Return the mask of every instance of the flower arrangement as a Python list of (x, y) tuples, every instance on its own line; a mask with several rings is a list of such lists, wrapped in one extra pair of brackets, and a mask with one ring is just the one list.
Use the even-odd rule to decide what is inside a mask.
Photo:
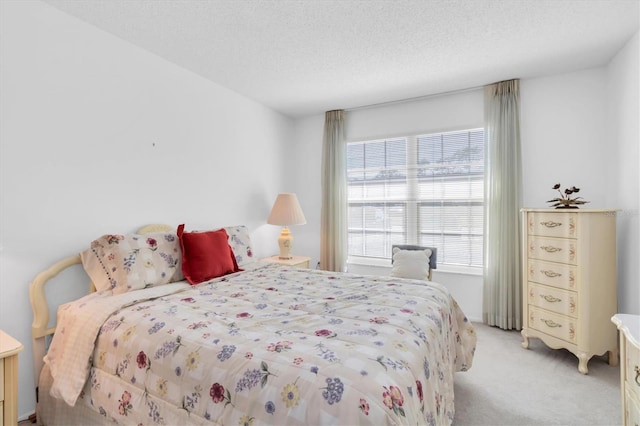
[(579, 192), (581, 190), (573, 185), (571, 188), (567, 188), (562, 191), (560, 190), (561, 184), (559, 183), (554, 185), (552, 189), (556, 190), (560, 193), (560, 197), (557, 197), (546, 202), (553, 203), (551, 207), (554, 207), (558, 209), (565, 208), (579, 208), (578, 205), (586, 204), (588, 201), (583, 200), (582, 197), (571, 198), (572, 195)]

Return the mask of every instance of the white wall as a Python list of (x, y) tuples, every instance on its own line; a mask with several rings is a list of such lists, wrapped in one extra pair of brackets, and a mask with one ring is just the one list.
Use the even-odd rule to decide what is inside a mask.
[(638, 56), (638, 35), (637, 33), (606, 67), (554, 76), (522, 81), (523, 198), (526, 207), (543, 207), (545, 201), (554, 195), (551, 186), (559, 182), (564, 185), (581, 187), (580, 195), (591, 202), (584, 208), (611, 208), (620, 209), (617, 222), (618, 294), (618, 312), (640, 314), (639, 253), (640, 234), (638, 225), (640, 188), (638, 170), (638, 160), (640, 117), (640, 100)]
[(611, 148), (613, 141), (607, 142), (606, 131), (605, 71), (603, 67), (567, 74), (524, 80), (521, 85), (523, 196), (524, 207), (536, 208), (548, 206), (547, 200), (558, 195), (551, 187), (558, 182), (564, 187), (576, 186), (581, 189), (580, 195), (591, 202), (583, 208), (598, 208), (613, 207), (607, 204), (606, 180)]
[(91, 240), (104, 233), (130, 232), (147, 223), (187, 224), (187, 229), (206, 228), (243, 223), (251, 228), (257, 257), (276, 253), (278, 228), (264, 224), (277, 193), (285, 190), (282, 172), (287, 145), (292, 136), (292, 120), (40, 2), (1, 1), (0, 6), (0, 123), (0, 328), (24, 343), (26, 349), (19, 355), (19, 417), (24, 418), (35, 410), (30, 334), (31, 316), (27, 286), (38, 272), (56, 261), (86, 248)]
[(307, 224), (292, 227), (291, 231), (295, 239), (292, 250), (294, 254), (310, 256), (312, 268), (316, 266), (320, 258), (320, 226), (321, 204), (321, 167), (322, 145), (324, 122), (324, 115), (315, 115), (295, 120), (294, 127), (293, 143), (290, 147), (290, 158), (292, 158), (287, 168), (285, 177), (287, 191), (296, 193), (307, 220)]
[(611, 204), (620, 210), (617, 222), (618, 280), (619, 294), (618, 303), (620, 312), (640, 314), (640, 185), (640, 78), (639, 54), (640, 50), (639, 33), (637, 33), (616, 56), (607, 68), (606, 85), (608, 99), (607, 124), (607, 133), (616, 142), (612, 157), (611, 178), (608, 182), (607, 193), (611, 198)]

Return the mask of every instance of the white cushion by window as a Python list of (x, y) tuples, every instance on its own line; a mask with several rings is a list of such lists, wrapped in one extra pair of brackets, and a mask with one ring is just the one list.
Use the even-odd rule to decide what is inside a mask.
[(391, 275), (395, 277), (404, 278), (424, 280), (428, 280), (429, 270), (429, 263), (432, 252), (430, 249), (418, 250), (403, 250), (396, 247), (393, 250), (393, 263)]

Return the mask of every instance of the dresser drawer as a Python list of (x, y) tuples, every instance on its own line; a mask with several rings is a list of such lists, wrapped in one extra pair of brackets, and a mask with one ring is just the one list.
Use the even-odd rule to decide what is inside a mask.
[(577, 247), (576, 240), (546, 237), (530, 236), (527, 249), (529, 258), (567, 264), (576, 265), (577, 253)]
[(532, 281), (538, 283), (569, 290), (576, 290), (576, 282), (577, 268), (571, 265), (548, 262), (532, 259), (528, 259), (528, 281)]
[(633, 389), (637, 395), (640, 395), (640, 349), (635, 346), (629, 341), (627, 340), (625, 361), (626, 372), (626, 376), (625, 378), (628, 388)]
[(533, 283), (529, 283), (528, 288), (528, 304), (536, 306), (557, 313), (570, 316), (576, 318), (578, 311), (578, 300), (577, 293), (556, 288)]
[(577, 213), (545, 212), (533, 212), (528, 214), (528, 222), (527, 226), (529, 235), (546, 236), (566, 238), (576, 238), (577, 234)]
[(529, 314), (528, 325), (529, 327), (576, 345), (578, 332), (577, 327), (577, 321), (573, 318), (548, 311), (532, 305), (528, 305)]
[(640, 425), (640, 401), (636, 400), (637, 396), (632, 393), (628, 388), (625, 393), (626, 403), (625, 418), (624, 425), (635, 426)]

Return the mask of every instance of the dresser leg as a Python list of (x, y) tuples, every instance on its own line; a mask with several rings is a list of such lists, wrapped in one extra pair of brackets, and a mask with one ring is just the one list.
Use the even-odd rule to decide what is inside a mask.
[(529, 339), (527, 335), (526, 336), (526, 331), (523, 329), (521, 332), (521, 333), (523, 340), (522, 344), (521, 344), (523, 348), (528, 349), (529, 347)]
[(608, 362), (610, 366), (617, 366), (619, 362), (619, 353), (617, 347), (616, 349), (608, 351)]
[(579, 367), (578, 365), (579, 372), (585, 375), (588, 374), (588, 370), (587, 365), (589, 359), (588, 355), (584, 353), (581, 353), (577, 355), (579, 360)]

